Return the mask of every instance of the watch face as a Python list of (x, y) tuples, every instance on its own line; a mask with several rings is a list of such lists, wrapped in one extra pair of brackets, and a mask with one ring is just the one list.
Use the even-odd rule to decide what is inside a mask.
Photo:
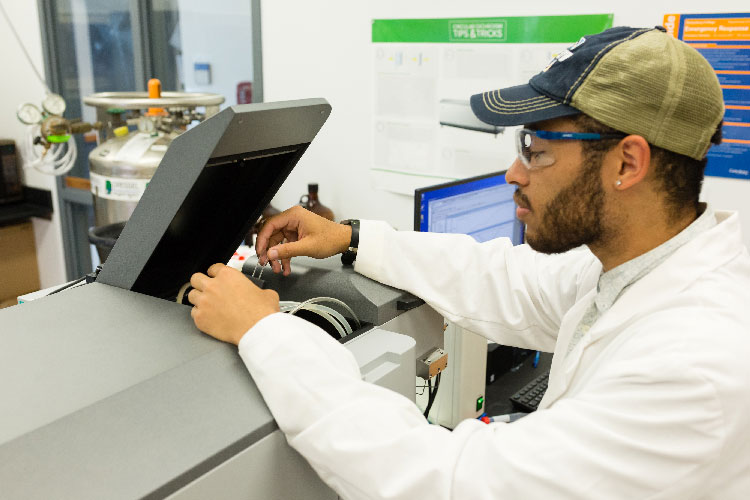
[(43, 118), (41, 110), (33, 104), (29, 103), (25, 103), (20, 106), (17, 111), (17, 116), (20, 121), (25, 124), (29, 125), (33, 125), (39, 123)]
[(58, 94), (50, 93), (44, 99), (42, 103), (43, 108), (46, 112), (50, 114), (62, 116), (66, 108), (66, 104), (64, 99)]

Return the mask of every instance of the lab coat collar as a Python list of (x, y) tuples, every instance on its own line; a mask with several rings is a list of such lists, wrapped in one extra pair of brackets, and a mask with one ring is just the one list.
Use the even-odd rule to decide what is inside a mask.
[[(738, 213), (730, 212), (715, 212), (717, 225), (701, 233), (678, 249), (655, 269), (628, 288), (612, 306), (609, 314), (603, 315), (590, 331), (589, 345), (605, 335), (617, 332), (625, 324), (652, 311), (661, 309), (665, 301), (669, 301), (701, 276), (724, 265), (743, 251), (744, 247), (741, 238)], [(644, 297), (649, 297), (648, 302), (644, 301)]]
[[(586, 350), (601, 340), (621, 333), (624, 327), (639, 318), (663, 307), (665, 302), (670, 300), (704, 274), (722, 266), (746, 250), (742, 240), (738, 216), (736, 212), (716, 211), (715, 215), (717, 224), (686, 243), (648, 274), (632, 285), (592, 327), (565, 359), (560, 359), (562, 376), (550, 381), (549, 397), (545, 397), (544, 408), (560, 398), (568, 389), (581, 363), (581, 359)], [(558, 346), (567, 345), (578, 321), (597, 294), (595, 289), (584, 296), (566, 315), (560, 330), (567, 333), (558, 339)]]

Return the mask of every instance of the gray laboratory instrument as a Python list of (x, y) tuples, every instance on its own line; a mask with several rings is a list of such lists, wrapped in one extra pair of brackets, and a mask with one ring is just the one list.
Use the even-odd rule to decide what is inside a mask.
[[(182, 500), (211, 498), (308, 499), (337, 498), (301, 457), (289, 447), (234, 347), (199, 333), (191, 319), (189, 306), (174, 302), (179, 289), (195, 273), (216, 262), (227, 262), (249, 228), (270, 201), (328, 117), (331, 108), (323, 98), (291, 102), (242, 105), (227, 108), (174, 140), (95, 282), (0, 311), (0, 494), (3, 498), (44, 499), (54, 498), (99, 499), (169, 498)], [(301, 262), (290, 280), (268, 277), (283, 299), (298, 300), (330, 294), (348, 303), (365, 325), (340, 341), (355, 354), (364, 378), (414, 398), (415, 358), (442, 337), (442, 318), (409, 295), (367, 279), (331, 261)]]

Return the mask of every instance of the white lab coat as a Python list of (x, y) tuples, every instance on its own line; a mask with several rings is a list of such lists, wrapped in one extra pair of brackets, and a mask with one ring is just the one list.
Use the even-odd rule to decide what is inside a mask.
[(413, 403), (399, 395), (362, 381), (352, 354), (322, 331), (298, 318), (277, 313), (262, 320), (244, 336), (238, 349), (288, 442), (308, 460), (324, 481), (346, 499), (519, 499), (750, 499), (750, 256), (741, 241), (737, 214), (717, 212), (717, 225), (681, 247), (661, 265), (627, 289), (566, 357), (567, 345), (577, 323), (593, 299), (601, 265), (587, 249), (548, 257), (499, 239), (479, 245), (467, 236), (397, 232), (381, 223), (362, 221), (357, 271), (420, 296), (452, 321), (501, 343), (555, 352), (547, 393), (538, 411), (512, 424), (485, 424), (475, 420), (463, 421), (453, 432), (427, 423)]

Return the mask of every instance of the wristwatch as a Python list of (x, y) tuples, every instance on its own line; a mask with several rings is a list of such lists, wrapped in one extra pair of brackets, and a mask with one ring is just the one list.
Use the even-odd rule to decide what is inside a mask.
[(342, 253), (341, 258), (342, 264), (347, 265), (352, 265), (356, 258), (359, 239), (359, 235), (360, 221), (356, 219), (348, 219), (340, 222), (341, 224), (350, 226), (352, 230), (350, 242), (347, 250)]

